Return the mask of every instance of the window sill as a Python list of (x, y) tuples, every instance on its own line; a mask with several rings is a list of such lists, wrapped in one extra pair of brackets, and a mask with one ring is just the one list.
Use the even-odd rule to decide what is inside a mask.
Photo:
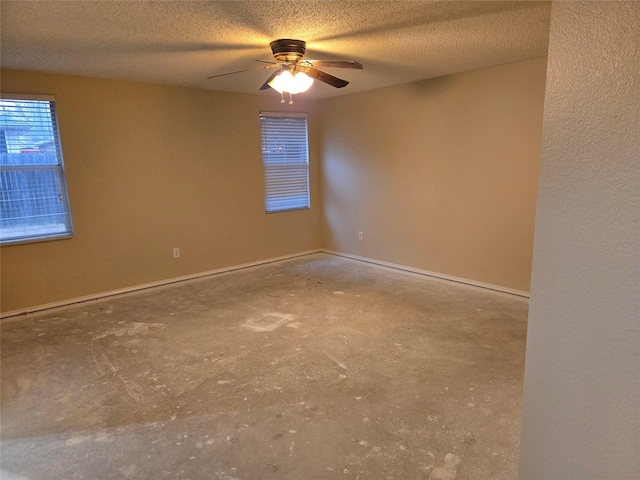
[(42, 237), (33, 238), (25, 239), (19, 239), (11, 240), (11, 239), (0, 241), (0, 247), (25, 244), (32, 243), (37, 243), (51, 241), (70, 239), (75, 236), (72, 234), (65, 234), (63, 235), (58, 235)]

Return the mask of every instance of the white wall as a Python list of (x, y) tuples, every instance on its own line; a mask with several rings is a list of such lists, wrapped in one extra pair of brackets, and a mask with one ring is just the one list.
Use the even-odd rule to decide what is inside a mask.
[(555, 2), (552, 10), (541, 163), (536, 222), (524, 394), (520, 478), (540, 480), (640, 479), (640, 70), (640, 2)]

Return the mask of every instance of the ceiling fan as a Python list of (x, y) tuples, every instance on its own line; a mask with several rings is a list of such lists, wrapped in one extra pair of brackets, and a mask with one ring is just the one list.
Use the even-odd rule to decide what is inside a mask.
[(207, 78), (211, 79), (258, 69), (276, 69), (259, 89), (264, 90), (272, 88), (281, 93), (282, 97), (281, 103), (284, 103), (284, 94), (289, 92), (289, 104), (293, 103), (291, 95), (305, 91), (310, 87), (314, 80), (317, 80), (337, 88), (344, 88), (349, 82), (318, 69), (317, 67), (363, 69), (363, 65), (355, 61), (309, 60), (303, 60), (306, 49), (306, 41), (290, 39), (278, 39), (269, 43), (276, 62), (261, 60), (255, 60), (268, 65), (215, 75)]

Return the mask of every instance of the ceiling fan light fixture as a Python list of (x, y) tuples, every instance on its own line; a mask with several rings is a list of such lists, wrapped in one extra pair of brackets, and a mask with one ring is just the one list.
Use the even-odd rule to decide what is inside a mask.
[(313, 79), (303, 72), (297, 72), (293, 74), (288, 70), (285, 70), (269, 82), (269, 86), (279, 93), (283, 93), (298, 94), (307, 91), (313, 83)]
[[(289, 104), (293, 104), (292, 96), (306, 91), (314, 84), (314, 79), (336, 88), (344, 88), (349, 82), (334, 76), (316, 67), (360, 69), (364, 68), (359, 62), (342, 60), (303, 60), (306, 49), (306, 44), (303, 40), (287, 39), (279, 39), (271, 42), (270, 45), (276, 62), (261, 60), (257, 60), (267, 64), (254, 69), (275, 69), (262, 85), (260, 91), (272, 88), (281, 94), (281, 103), (285, 103), (285, 94), (289, 94)], [(211, 79), (252, 70), (255, 68), (253, 68), (215, 75), (208, 77)]]

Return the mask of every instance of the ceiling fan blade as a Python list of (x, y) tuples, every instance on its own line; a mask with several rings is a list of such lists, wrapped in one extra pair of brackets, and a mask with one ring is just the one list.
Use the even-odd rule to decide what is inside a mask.
[(265, 90), (269, 88), (271, 88), (269, 84), (277, 75), (281, 73), (281, 71), (276, 70), (276, 71), (272, 73), (262, 86), (261, 85), (260, 90)]
[(224, 74), (214, 75), (207, 78), (211, 79), (225, 76), (234, 74), (241, 73), (254, 70), (263, 69), (273, 68), (279, 66), (278, 64), (268, 64), (270, 65), (261, 66), (232, 72), (222, 73)]
[(320, 70), (314, 67), (309, 67), (306, 71), (308, 76), (337, 88), (341, 88), (346, 86), (349, 82), (345, 80), (336, 77)]
[(277, 62), (266, 60), (259, 59), (255, 59), (256, 62), (258, 62), (270, 64), (277, 64)]
[(317, 60), (309, 60), (308, 62), (315, 67), (343, 68), (363, 69), (363, 65), (358, 62), (354, 61), (339, 61)]

